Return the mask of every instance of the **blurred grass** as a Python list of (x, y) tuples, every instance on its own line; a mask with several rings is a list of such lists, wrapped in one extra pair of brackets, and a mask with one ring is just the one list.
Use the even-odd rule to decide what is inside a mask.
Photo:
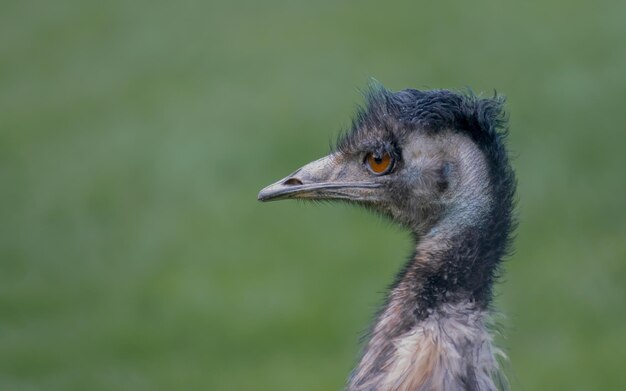
[(512, 130), (511, 143), (520, 184), (520, 225), (516, 249), (498, 294), (498, 306), (508, 315), (505, 345), (511, 359), (510, 379), (515, 390), (626, 389), (623, 365), (626, 359), (626, 224), (625, 135), (621, 112), (626, 96), (625, 2), (496, 2), (284, 2), (122, 2), (24, 2), (4, 0), (0, 7), (0, 390), (127, 390), (192, 389), (231, 390), (339, 390), (356, 358), (358, 340), (394, 274), (410, 250), (406, 235), (362, 211), (342, 206), (285, 203), (262, 205), (255, 200), (259, 188), (328, 151), (328, 143), (349, 121), (360, 88), (373, 76), (391, 88), (471, 88), (489, 93), (495, 88), (508, 96)]

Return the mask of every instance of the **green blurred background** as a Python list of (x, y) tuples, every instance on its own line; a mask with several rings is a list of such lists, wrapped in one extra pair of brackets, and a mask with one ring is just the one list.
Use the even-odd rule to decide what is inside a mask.
[(162, 3), (147, 1), (1, 1), (0, 12), (0, 390), (340, 390), (358, 355), (358, 341), (394, 274), (411, 250), (407, 235), (380, 218), (348, 206), (256, 202), (257, 190), (328, 151), (328, 145), (347, 124), (370, 76), (391, 88), (471, 88), (491, 94), (494, 88), (508, 96), (512, 132), (510, 142), (519, 179), (520, 219), (516, 253), (506, 265), (507, 275), (498, 289), (497, 306), (506, 314), (504, 346), (510, 357), (509, 377), (515, 390), (626, 390), (626, 207), (624, 104), (626, 100), (626, 1), (553, 1), (391, 2), (365, 1), (185, 1)]

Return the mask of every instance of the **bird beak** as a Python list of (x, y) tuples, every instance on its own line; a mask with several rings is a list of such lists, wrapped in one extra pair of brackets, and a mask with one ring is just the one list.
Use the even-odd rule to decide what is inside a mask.
[(262, 189), (257, 196), (259, 201), (270, 201), (293, 198), (317, 200), (342, 199), (356, 201), (370, 201), (375, 199), (373, 189), (383, 186), (373, 181), (362, 165), (352, 163), (338, 153), (334, 153), (325, 157), (307, 164), (288, 176)]

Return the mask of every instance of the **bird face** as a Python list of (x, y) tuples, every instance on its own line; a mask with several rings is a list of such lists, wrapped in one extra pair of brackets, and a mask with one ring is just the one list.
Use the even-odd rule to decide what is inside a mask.
[(257, 198), (262, 201), (269, 201), (293, 198), (315, 200), (343, 200), (363, 205), (391, 217), (402, 224), (415, 229), (433, 220), (438, 215), (442, 205), (446, 203), (455, 172), (454, 153), (454, 134), (447, 132), (434, 133), (401, 127), (396, 124), (379, 124), (357, 129), (329, 155), (305, 165), (293, 173), (261, 190)]
[[(494, 191), (504, 204), (504, 213), (510, 209), (514, 182), (498, 132), (502, 117), (502, 100), (498, 98), (482, 99), (441, 90), (427, 91), (405, 90), (394, 93), (374, 84), (366, 94), (366, 105), (357, 112), (350, 131), (340, 141), (336, 149), (327, 156), (303, 166), (292, 174), (261, 190), (258, 197), (262, 201), (294, 198), (316, 200), (342, 200), (363, 205), (387, 216), (408, 228), (419, 237), (445, 217), (448, 227), (466, 225), (485, 215), (494, 199)], [(491, 171), (495, 167), (501, 169), (495, 174), (499, 179), (497, 188), (493, 188)]]

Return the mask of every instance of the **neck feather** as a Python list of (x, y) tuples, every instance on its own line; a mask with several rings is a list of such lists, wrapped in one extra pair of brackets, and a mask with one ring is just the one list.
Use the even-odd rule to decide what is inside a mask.
[[(392, 327), (390, 319), (378, 324), (360, 366), (355, 371), (350, 383), (349, 390), (439, 391), (496, 390), (504, 384), (499, 375), (496, 355), (500, 352), (492, 346), (492, 338), (484, 325), (488, 320), (488, 312), (476, 308), (475, 304), (466, 301), (453, 304), (443, 304), (424, 319), (402, 332)], [(395, 336), (391, 338), (385, 333), (390, 333)]]
[(375, 323), (360, 363), (353, 373), (348, 386), (349, 391), (394, 390), (398, 391), (469, 390), (496, 390), (501, 387), (496, 356), (498, 350), (493, 347), (491, 337), (487, 330), (489, 306), (494, 275), (506, 248), (508, 232), (500, 233), (488, 212), (476, 225), (455, 225), (453, 221), (444, 219), (418, 242), (414, 255), (399, 274)]

